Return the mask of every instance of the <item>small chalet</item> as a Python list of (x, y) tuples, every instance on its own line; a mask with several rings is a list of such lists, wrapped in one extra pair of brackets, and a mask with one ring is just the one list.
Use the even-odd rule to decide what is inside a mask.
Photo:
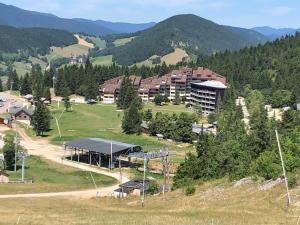
[[(136, 195), (139, 196), (142, 194), (143, 190), (143, 180), (141, 179), (134, 179), (122, 184), (118, 189), (114, 190), (114, 197), (118, 198), (119, 197), (126, 197), (130, 194)], [(146, 179), (144, 185), (144, 189), (146, 194), (148, 192), (151, 184), (151, 181), (148, 179)]]
[(13, 120), (20, 121), (28, 121), (31, 125), (32, 118), (34, 111), (34, 107), (27, 107), (29, 106), (23, 107), (14, 106), (9, 108), (8, 112), (11, 116)]

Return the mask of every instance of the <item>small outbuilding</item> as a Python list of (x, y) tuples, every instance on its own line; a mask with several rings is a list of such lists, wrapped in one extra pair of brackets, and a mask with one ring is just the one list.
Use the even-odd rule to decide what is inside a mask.
[(7, 172), (1, 171), (0, 172), (0, 183), (9, 183), (9, 174), (5, 173)]
[(28, 121), (31, 125), (32, 118), (34, 111), (34, 107), (28, 107), (30, 106), (22, 107), (14, 106), (9, 108), (8, 113), (11, 115), (12, 119), (19, 121)]
[(146, 179), (144, 185), (143, 183), (143, 179), (134, 179), (120, 185), (120, 186), (118, 189), (114, 190), (114, 197), (118, 198), (119, 197), (126, 197), (130, 194), (139, 196), (141, 195), (143, 190), (143, 185), (145, 193), (147, 193), (150, 187), (151, 183), (152, 182), (148, 179)]

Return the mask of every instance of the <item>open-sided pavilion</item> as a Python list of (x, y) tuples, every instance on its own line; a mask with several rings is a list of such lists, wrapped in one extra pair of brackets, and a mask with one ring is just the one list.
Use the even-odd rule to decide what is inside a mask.
[(114, 169), (115, 159), (121, 157), (119, 156), (125, 157), (129, 157), (130, 162), (130, 154), (141, 151), (141, 147), (136, 145), (130, 144), (109, 140), (98, 138), (84, 138), (82, 139), (76, 140), (65, 143), (65, 158), (68, 150), (69, 152), (70, 161), (77, 160), (79, 163), (84, 157), (88, 156), (88, 163), (91, 164), (95, 164), (95, 163), (99, 165), (99, 167), (102, 166), (102, 160), (108, 161), (108, 167)]

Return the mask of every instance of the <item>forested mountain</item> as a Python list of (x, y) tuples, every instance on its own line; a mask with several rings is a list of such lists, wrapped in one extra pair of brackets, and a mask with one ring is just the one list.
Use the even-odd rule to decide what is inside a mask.
[(153, 23), (140, 24), (118, 23), (113, 23), (105, 21), (100, 20), (96, 21), (87, 20), (83, 19), (67, 19), (61, 18), (51, 14), (35, 12), (31, 11), (24, 10), (13, 6), (7, 5), (0, 3), (0, 25), (5, 25), (17, 27), (40, 27), (66, 30), (72, 32), (82, 32), (87, 34), (103, 36), (110, 34), (127, 33), (135, 32), (141, 30), (151, 27)]
[(265, 93), (270, 95), (279, 89), (288, 90), (292, 92), (300, 101), (300, 34), (288, 37), (261, 45), (254, 47), (246, 48), (236, 52), (226, 52), (217, 54), (208, 58), (204, 58), (198, 61), (197, 65), (206, 67), (218, 73), (226, 76), (231, 85), (234, 85), (235, 88), (241, 91), (247, 86), (253, 89), (263, 90)]
[(113, 31), (105, 27), (102, 27), (93, 23), (87, 22), (80, 22), (75, 20), (69, 19), (60, 18), (51, 14), (42, 13), (24, 10), (16, 7), (3, 4), (0, 3), (0, 25), (5, 25), (17, 27), (40, 27), (66, 30), (72, 32), (84, 32), (88, 34), (97, 35), (104, 35), (116, 33), (118, 32)]
[(18, 28), (6, 26), (0, 26), (0, 52), (13, 53), (17, 53), (21, 51), (26, 52), (30, 54), (46, 54), (51, 46), (61, 47), (77, 43), (77, 39), (73, 35), (72, 33), (66, 31), (53, 29), (39, 28)]
[(80, 19), (77, 18), (74, 20), (88, 22), (93, 23), (100, 26), (107, 28), (116, 32), (117, 33), (122, 33), (120, 34), (127, 33), (133, 33), (153, 27), (156, 23), (155, 22), (143, 23), (136, 23), (138, 24), (133, 23), (117, 22), (113, 22), (101, 20), (97, 20), (93, 21), (92, 20)]
[(251, 29), (262, 34), (269, 38), (270, 40), (274, 40), (278, 38), (280, 38), (287, 35), (294, 35), (295, 33), (300, 31), (300, 29), (286, 28), (280, 28), (278, 29), (266, 26), (262, 27), (256, 27)]
[(174, 48), (181, 48), (186, 50), (190, 54), (210, 55), (220, 51), (231, 50), (237, 50), (246, 46), (253, 45), (267, 41), (264, 36), (256, 32), (243, 29), (229, 27), (220, 25), (194, 15), (187, 14), (189, 15), (179, 15), (170, 18), (157, 24), (153, 27), (135, 34), (136, 38), (132, 41), (123, 46), (109, 48), (100, 53), (103, 55), (108, 54), (112, 54), (116, 62), (123, 65), (130, 65), (145, 60), (154, 55), (162, 56), (174, 51)]

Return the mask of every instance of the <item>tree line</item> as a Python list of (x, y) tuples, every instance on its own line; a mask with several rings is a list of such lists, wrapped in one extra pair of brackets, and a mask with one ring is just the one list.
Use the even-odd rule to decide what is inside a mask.
[(264, 45), (259, 45), (256, 47), (250, 47), (234, 52), (227, 51), (223, 53), (218, 53), (210, 57), (199, 57), (197, 62), (183, 63), (179, 65), (188, 65), (192, 67), (203, 66), (212, 70), (226, 77), (230, 85), (235, 87), (236, 90), (241, 94), (245, 94), (244, 90), (247, 88), (260, 90), (268, 101), (266, 103), (274, 104), (276, 106), (283, 106), (289, 104), (290, 101), (300, 101), (300, 65), (300, 35), (299, 33), (294, 36), (288, 36), (284, 38), (269, 42)]
[(280, 161), (275, 134), (275, 129), (279, 130), (285, 163), (289, 179), (289, 183), (292, 187), (295, 183), (295, 177), (300, 167), (300, 142), (299, 138), (300, 134), (300, 112), (292, 109), (284, 113), (282, 121), (277, 121), (272, 118), (268, 118), (267, 113), (264, 108), (262, 102), (256, 98), (252, 98), (248, 99), (248, 105), (252, 106), (250, 121), (250, 132), (246, 133), (245, 126), (242, 120), (243, 116), (241, 107), (235, 105), (234, 100), (238, 93), (234, 91), (229, 91), (226, 95), (226, 100), (223, 106), (223, 110), (217, 114), (218, 127), (218, 131), (216, 136), (202, 132), (196, 147), (196, 154), (189, 153), (184, 161), (179, 167), (174, 179), (174, 188), (177, 188), (199, 182), (228, 176), (231, 181), (238, 180), (247, 176), (258, 177), (262, 177), (266, 179), (275, 179), (282, 174)]

